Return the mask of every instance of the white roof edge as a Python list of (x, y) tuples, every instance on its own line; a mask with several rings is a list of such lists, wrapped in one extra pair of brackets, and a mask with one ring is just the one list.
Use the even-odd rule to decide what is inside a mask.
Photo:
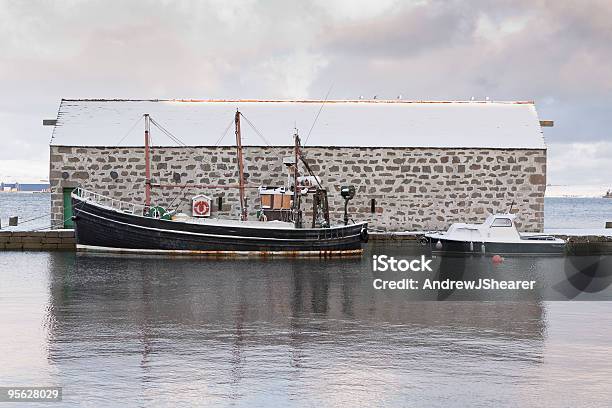
[[(546, 144), (534, 101), (449, 101), (362, 99), (319, 100), (313, 99), (81, 99), (61, 98), (56, 124), (53, 128), (50, 145), (58, 146), (113, 146), (142, 114), (148, 113), (190, 146), (211, 146), (221, 134), (238, 107), (266, 137), (274, 146), (286, 146), (291, 144), (289, 140), (295, 126), (304, 132), (313, 124), (318, 111), (322, 111), (307, 146), (346, 147), (383, 147), (480, 149), (526, 149), (547, 150)], [(244, 146), (265, 145), (247, 126), (243, 126)], [(133, 145), (140, 140), (133, 137), (125, 140), (125, 145)], [(169, 143), (159, 136), (156, 143)], [(222, 145), (226, 145), (231, 138), (226, 136)]]
[(527, 105), (535, 105), (535, 101), (529, 100), (418, 100), (396, 99), (332, 99), (328, 100), (312, 99), (196, 99), (188, 98), (154, 99), (124, 99), (118, 98), (114, 99), (100, 98), (62, 98), (60, 102), (159, 102), (196, 103), (327, 103), (331, 104), (336, 103), (377, 103), (432, 104), (504, 104)]
[(547, 150), (546, 138), (545, 139), (544, 132), (540, 123), (539, 116), (534, 102), (533, 104), (532, 104), (535, 115), (538, 120), (539, 131), (541, 136), (541, 140), (543, 145), (543, 149), (546, 150)]

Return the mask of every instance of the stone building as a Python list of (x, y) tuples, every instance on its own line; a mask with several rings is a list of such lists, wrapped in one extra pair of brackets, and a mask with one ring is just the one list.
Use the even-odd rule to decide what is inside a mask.
[(119, 100), (62, 100), (54, 125), (50, 149), (50, 181), (52, 196), (52, 221), (55, 226), (71, 227), (69, 193), (77, 185), (129, 202), (143, 202), (145, 181), (143, 115), (148, 114), (163, 130), (152, 125), (151, 174), (153, 183), (171, 185), (152, 189), (152, 202), (164, 206), (172, 206), (190, 214), (190, 197), (204, 193), (213, 199), (213, 216), (239, 218), (238, 189), (223, 187), (238, 184), (233, 118), (237, 108), (243, 113), (242, 127), (249, 213), (253, 218), (259, 204), (257, 185), (282, 186), (288, 180), (283, 158), (292, 154), (293, 135), (297, 129), (302, 139), (307, 160), (328, 190), (332, 220), (342, 220), (343, 202), (338, 189), (343, 185), (355, 185), (357, 193), (348, 208), (353, 220), (368, 220), (372, 229), (391, 231), (441, 229), (456, 221), (480, 222), (491, 212), (507, 210), (511, 203), (519, 215), (518, 225), (522, 231), (541, 231), (543, 227), (544, 194), (546, 187), (546, 147), (534, 102), (415, 102), (399, 100), (317, 101)]

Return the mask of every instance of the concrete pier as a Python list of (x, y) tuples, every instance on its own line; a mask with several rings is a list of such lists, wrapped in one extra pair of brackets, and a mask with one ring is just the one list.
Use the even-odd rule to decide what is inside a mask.
[[(75, 242), (74, 229), (25, 232), (0, 231), (0, 250), (46, 250), (50, 251), (57, 250), (75, 250)], [(568, 248), (567, 253), (571, 255), (597, 255), (612, 254), (612, 235), (577, 235), (549, 234), (568, 241)], [(424, 232), (381, 233), (373, 232), (369, 234), (371, 242), (380, 243), (395, 241), (403, 245), (421, 245), (419, 241)]]
[(52, 231), (0, 231), (0, 250), (44, 250), (48, 251), (61, 250), (75, 250), (75, 239), (74, 230), (54, 230)]
[[(577, 235), (557, 233), (550, 233), (550, 235), (563, 239), (567, 242), (567, 255), (612, 255), (612, 235), (596, 234), (587, 234)], [(396, 233), (392, 232), (382, 233), (371, 232), (369, 235), (370, 241), (379, 242), (383, 242), (396, 241), (401, 242), (401, 245), (421, 245), (419, 239), (426, 232), (408, 232)]]

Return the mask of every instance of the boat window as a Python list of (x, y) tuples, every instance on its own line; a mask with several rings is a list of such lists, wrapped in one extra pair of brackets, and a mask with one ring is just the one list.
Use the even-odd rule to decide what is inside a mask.
[(510, 227), (512, 226), (512, 222), (510, 219), (506, 218), (497, 218), (493, 221), (492, 226), (493, 227)]
[(373, 215), (376, 211), (376, 199), (372, 198), (371, 200), (370, 207), (370, 211)]

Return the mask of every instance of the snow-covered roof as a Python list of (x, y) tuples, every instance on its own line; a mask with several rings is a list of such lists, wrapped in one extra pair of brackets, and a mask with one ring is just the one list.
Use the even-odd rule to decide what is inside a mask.
[[(430, 102), (397, 100), (295, 101), (255, 100), (78, 100), (62, 99), (51, 141), (53, 145), (81, 145), (90, 146), (141, 145), (143, 141), (143, 114), (147, 113), (158, 123), (187, 145), (235, 145), (233, 118), (237, 108), (245, 116), (241, 123), (243, 145), (265, 145), (292, 146), (292, 136), (296, 126), (306, 146), (409, 147), (492, 148), (522, 148), (545, 149), (545, 144), (534, 102), (494, 102), (490, 101), (448, 102)], [(153, 145), (177, 145), (171, 139), (152, 126)]]

